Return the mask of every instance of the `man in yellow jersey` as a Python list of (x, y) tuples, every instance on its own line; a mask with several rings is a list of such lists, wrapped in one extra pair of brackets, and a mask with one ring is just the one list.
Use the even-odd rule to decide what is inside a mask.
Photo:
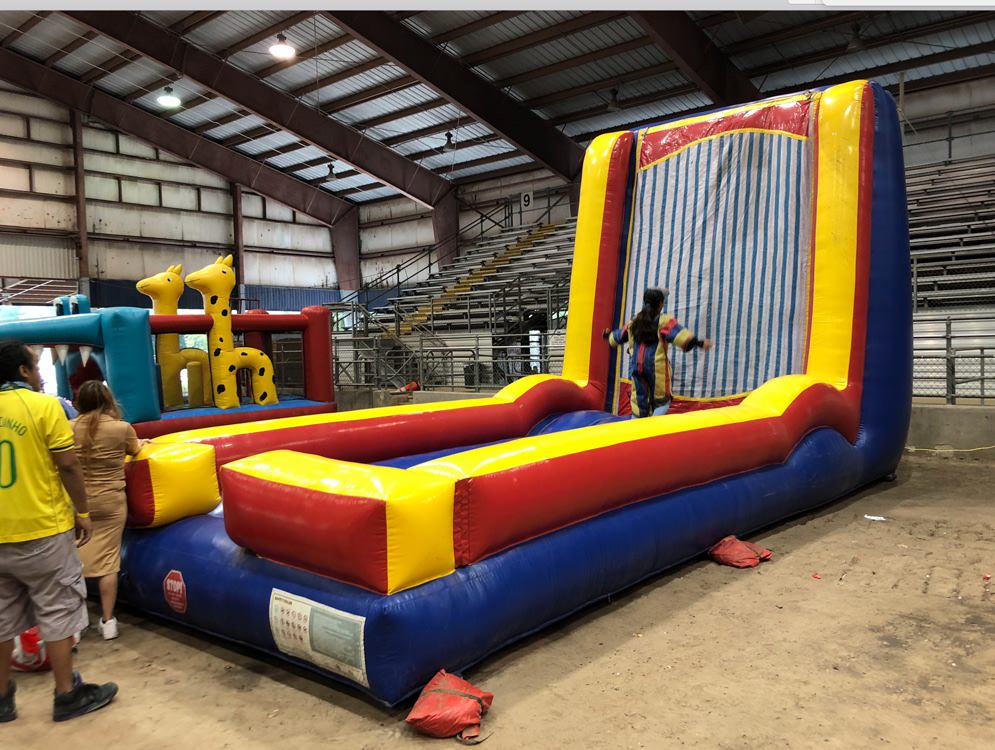
[(91, 526), (82, 471), (74, 449), (73, 434), (62, 407), (54, 397), (40, 393), (41, 379), (34, 352), (19, 341), (0, 341), (0, 722), (12, 721), (17, 715), (14, 698), (15, 684), (10, 678), (13, 637), (36, 624), (46, 643), (55, 681), (53, 719), (60, 722), (107, 706), (118, 692), (116, 684), (87, 684), (72, 667), (73, 635), (87, 626), (86, 591), (76, 545), (88, 542)]

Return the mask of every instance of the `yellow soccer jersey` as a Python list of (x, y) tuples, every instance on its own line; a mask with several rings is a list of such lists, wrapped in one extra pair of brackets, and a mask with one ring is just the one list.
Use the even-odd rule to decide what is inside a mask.
[(56, 466), (50, 453), (72, 449), (74, 445), (71, 427), (59, 402), (53, 397), (27, 389), (5, 386), (0, 392), (0, 543), (20, 542), (58, 534), (74, 528), (75, 514), (71, 501), (62, 483)]

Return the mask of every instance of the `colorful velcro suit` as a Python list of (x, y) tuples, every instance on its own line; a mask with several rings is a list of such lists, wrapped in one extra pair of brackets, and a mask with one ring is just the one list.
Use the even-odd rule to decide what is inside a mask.
[[(670, 315), (661, 314), (656, 325), (658, 331), (657, 342), (646, 344), (633, 341), (628, 334), (634, 322), (630, 320), (624, 328), (611, 330), (608, 340), (611, 346), (616, 347), (627, 342), (630, 356), (631, 400), (632, 414), (639, 417), (650, 416), (655, 408), (664, 404), (671, 398), (671, 371), (668, 355), (668, 344), (673, 344), (687, 352), (696, 342), (695, 334)], [(663, 373), (661, 378), (656, 373)]]

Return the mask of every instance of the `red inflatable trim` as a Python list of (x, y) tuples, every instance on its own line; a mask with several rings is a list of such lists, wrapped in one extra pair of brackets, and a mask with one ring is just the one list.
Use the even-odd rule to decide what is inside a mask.
[(154, 521), (155, 509), (154, 491), (152, 487), (150, 467), (148, 460), (133, 460), (127, 464), (126, 474), (127, 525), (133, 527), (147, 527)]
[(220, 474), (225, 509), (224, 520), (227, 533), (235, 543), (263, 557), (385, 594), (388, 583), (387, 563), (386, 504), (379, 500), (346, 496), (275, 483), (222, 468)]
[(201, 441), (215, 447), (218, 465), (279, 447), (347, 461), (367, 462), (526, 435), (533, 426), (549, 414), (596, 408), (600, 408), (602, 393), (590, 387), (581, 388), (568, 380), (550, 380), (538, 384), (513, 403), (499, 402), (490, 405), (411, 414), (397, 414), (341, 423), (331, 423), (273, 429), (246, 435), (222, 436)]
[(193, 417), (184, 417), (136, 423), (133, 425), (139, 438), (152, 438), (167, 434), (188, 430), (288, 417), (293, 417), (332, 412), (336, 412), (336, 405), (332, 403), (305, 406), (227, 413), (220, 411), (216, 414)]
[[(857, 434), (859, 404), (850, 390), (842, 394), (828, 385), (814, 385), (801, 394), (780, 417), (723, 425), (604, 447), (459, 481), (455, 493), (454, 530), (457, 565), (468, 565), (528, 540), (629, 504), (786, 460), (799, 441), (811, 430), (823, 426), (834, 428), (853, 443)], [(661, 455), (667, 457), (665, 470), (617, 471), (617, 467), (658, 467)]]
[(747, 129), (785, 132), (800, 136), (808, 135), (810, 119), (810, 101), (806, 100), (783, 102), (734, 114), (717, 113), (716, 119), (710, 119), (670, 129), (653, 132), (644, 136), (639, 157), (639, 168), (647, 166), (673, 153), (695, 141), (725, 132)]

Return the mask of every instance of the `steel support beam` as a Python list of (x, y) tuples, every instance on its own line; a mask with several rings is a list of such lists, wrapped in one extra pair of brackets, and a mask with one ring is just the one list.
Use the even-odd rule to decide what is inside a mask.
[(666, 55), (678, 65), (684, 75), (698, 86), (714, 103), (722, 105), (754, 100), (760, 98), (760, 94), (749, 79), (730, 62), (684, 11), (650, 11), (646, 12), (631, 12), (631, 16)]
[(332, 249), (338, 285), (339, 289), (352, 291), (360, 289), (362, 285), (362, 278), (360, 258), (359, 221), (359, 210), (355, 209), (348, 214), (331, 229), (332, 237)]
[(235, 182), (231, 182), (230, 189), (232, 208), (234, 270), (238, 281), (237, 295), (239, 303), (238, 310), (242, 310), (242, 303), (246, 297), (245, 290), (245, 254), (244, 231), (243, 200), (242, 186)]
[(8, 47), (46, 18), (52, 11), (37, 11), (19, 27), (8, 34), (0, 41), (0, 47)]
[(128, 105), (110, 95), (10, 50), (0, 49), (0, 78), (71, 108), (95, 117), (118, 130), (135, 136), (147, 142), (325, 223), (331, 225), (355, 207), (350, 203), (216, 143), (134, 106)]
[(70, 109), (70, 121), (74, 161), (74, 177), (76, 220), (77, 235), (76, 242), (78, 265), (78, 275), (80, 292), (89, 295), (90, 291), (89, 249), (88, 225), (86, 207), (84, 150), (83, 145), (81, 116), (77, 110)]
[(508, 141), (555, 173), (571, 181), (580, 171), (583, 158), (583, 149), (544, 120), (497, 90), (416, 34), (393, 22), (383, 13), (347, 11), (324, 12), (338, 25), (404, 68), (426, 85), (437, 91), (445, 98), (500, 134)]
[(436, 243), (438, 268), (442, 268), (456, 260), (458, 251), (459, 225), (459, 208), (456, 191), (454, 190), (448, 194), (445, 200), (433, 211), (432, 220)]
[(112, 38), (191, 79), (325, 151), (426, 206), (433, 206), (453, 188), (448, 181), (408, 160), (383, 145), (305, 105), (300, 101), (265, 84), (253, 76), (234, 67), (133, 13), (110, 11), (66, 11), (66, 15), (89, 28)]

